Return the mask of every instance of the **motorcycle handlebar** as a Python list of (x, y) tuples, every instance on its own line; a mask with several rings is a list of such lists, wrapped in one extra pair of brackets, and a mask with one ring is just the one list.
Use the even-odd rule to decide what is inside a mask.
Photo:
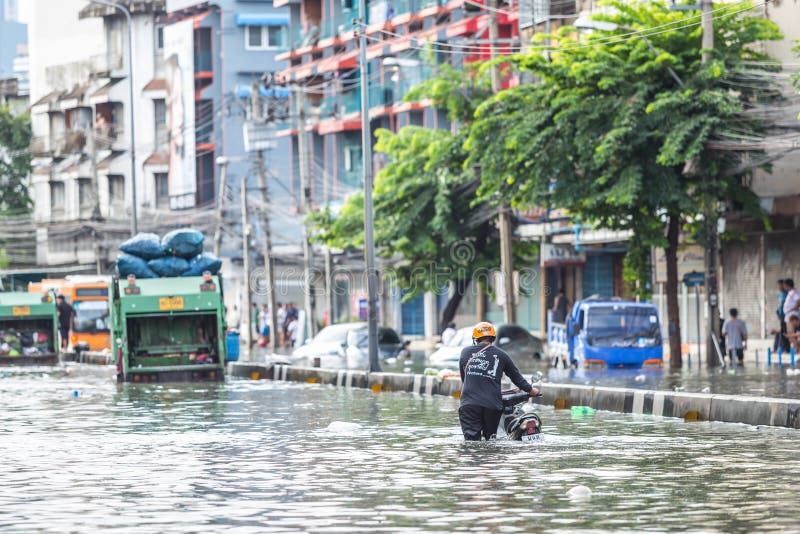
[[(502, 396), (503, 406), (513, 406), (517, 404), (521, 403), (525, 401), (532, 396), (528, 393), (519, 391), (521, 392), (503, 394)], [(541, 393), (535, 397), (542, 397)]]

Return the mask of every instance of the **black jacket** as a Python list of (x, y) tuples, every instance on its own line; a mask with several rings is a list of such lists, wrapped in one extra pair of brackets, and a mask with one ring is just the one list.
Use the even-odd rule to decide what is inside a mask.
[(511, 358), (502, 350), (492, 345), (474, 345), (463, 349), (460, 358), (460, 374), (463, 383), (460, 402), (461, 406), (473, 405), (491, 409), (499, 410), (503, 409), (501, 394), (501, 382), (503, 374), (507, 375), (515, 385), (525, 392), (530, 392), (532, 387), (521, 374)]

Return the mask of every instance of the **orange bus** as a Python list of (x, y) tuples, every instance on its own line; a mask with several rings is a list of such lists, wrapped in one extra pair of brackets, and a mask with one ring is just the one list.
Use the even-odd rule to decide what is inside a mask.
[(81, 344), (89, 350), (95, 351), (110, 350), (110, 318), (108, 294), (111, 277), (96, 275), (70, 275), (63, 279), (46, 279), (39, 283), (29, 283), (29, 292), (40, 293), (51, 289), (64, 296), (74, 309), (73, 326), (70, 334), (69, 345), (74, 348)]

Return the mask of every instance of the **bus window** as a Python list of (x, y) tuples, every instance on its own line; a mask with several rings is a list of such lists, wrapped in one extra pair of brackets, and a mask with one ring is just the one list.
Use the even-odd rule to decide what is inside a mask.
[(86, 333), (109, 332), (110, 328), (110, 318), (108, 301), (78, 301), (73, 303), (73, 307), (75, 311), (73, 331), (77, 333)]

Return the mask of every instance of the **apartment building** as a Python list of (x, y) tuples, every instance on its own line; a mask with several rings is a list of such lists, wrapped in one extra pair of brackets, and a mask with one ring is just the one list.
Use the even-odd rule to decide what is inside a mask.
[[(290, 50), (278, 57), (289, 64), (279, 75), (284, 82), (301, 87), (302, 101), (293, 102), (293, 109), (302, 110), (303, 124), (293, 123), (278, 133), (291, 139), (293, 179), (298, 184), (298, 135), (305, 136), (310, 171), (309, 184), (312, 205), (337, 202), (362, 186), (361, 108), (361, 91), (368, 91), (371, 129), (383, 128), (396, 131), (407, 125), (451, 129), (446, 113), (432, 108), (429, 102), (404, 103), (403, 98), (411, 88), (433, 74), (434, 68), (423, 58), (426, 39), (456, 45), (449, 53), (439, 54), (438, 61), (447, 61), (456, 67), (490, 58), (489, 17), (483, 2), (468, 0), (384, 0), (368, 2), (366, 13), (360, 14), (356, 2), (348, 0), (276, 0), (276, 5), (288, 5), (290, 12)], [(421, 295), (407, 302), (400, 303), (402, 293), (384, 293), (382, 320), (392, 323), (407, 335), (434, 335), (438, 333), (437, 317), (447, 300), (445, 295)], [(363, 19), (368, 42), (369, 88), (360, 87), (358, 63), (358, 40), (352, 19)], [(518, 42), (516, 8), (504, 3), (498, 17), (501, 41), (505, 47)], [(350, 296), (349, 301), (334, 305), (339, 320), (358, 315), (358, 303), (366, 298), (361, 287), (337, 288)], [(379, 170), (384, 162), (384, 155), (375, 153), (374, 170)]]
[[(37, 224), (37, 263), (44, 265), (78, 264), (104, 269), (116, 252), (116, 244), (130, 234), (135, 178), (136, 206), (142, 229), (155, 226), (154, 212), (166, 206), (165, 179), (165, 93), (156, 81), (163, 78), (163, 38), (157, 18), (165, 12), (163, 0), (145, 2), (127, 2), (133, 21), (133, 80), (129, 78), (127, 23), (123, 13), (110, 7), (83, 2), (68, 1), (59, 6), (36, 5), (32, 22), (31, 71), (31, 115), (33, 134), (31, 149), (33, 158), (32, 193), (35, 202), (34, 220)], [(130, 106), (135, 106), (135, 139), (132, 134)], [(133, 83), (133, 103), (130, 97)]]

